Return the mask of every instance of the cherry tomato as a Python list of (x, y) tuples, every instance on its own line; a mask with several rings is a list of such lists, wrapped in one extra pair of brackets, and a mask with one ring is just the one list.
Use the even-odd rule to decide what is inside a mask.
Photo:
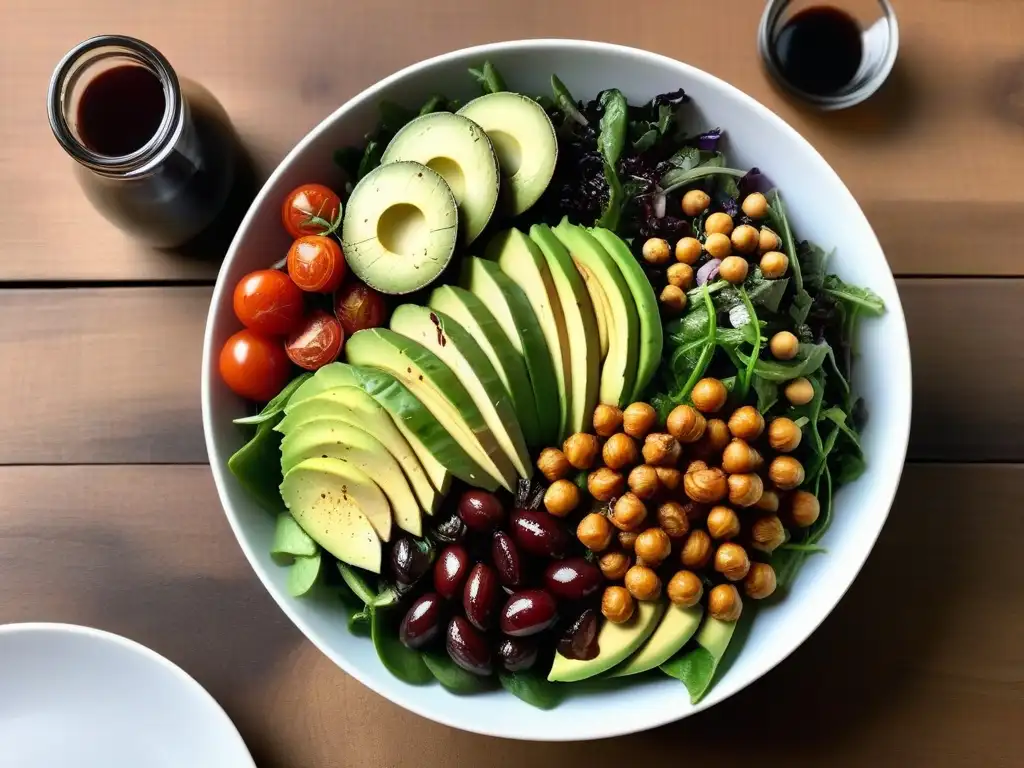
[(304, 313), (304, 294), (286, 274), (277, 270), (257, 270), (243, 277), (236, 287), (233, 299), (234, 313), (245, 326), (261, 334), (269, 336), (287, 336), (301, 324)]
[(348, 336), (362, 329), (379, 327), (384, 323), (387, 309), (385, 302), (381, 295), (360, 281), (352, 279), (336, 291), (334, 299), (335, 314)]
[(287, 253), (287, 266), (289, 277), (304, 291), (326, 293), (332, 292), (340, 285), (347, 271), (340, 245), (332, 238), (320, 236), (307, 236), (296, 239)]
[[(296, 239), (308, 235), (322, 234), (326, 228), (323, 222), (333, 225), (337, 221), (341, 207), (341, 201), (337, 194), (324, 185), (311, 183), (299, 186), (286, 197), (282, 207), (282, 220), (284, 227), (291, 237)], [(313, 216), (323, 221), (309, 221)]]
[(219, 368), (223, 380), (236, 394), (257, 402), (267, 402), (279, 393), (288, 382), (291, 372), (289, 358), (281, 341), (262, 336), (248, 329), (243, 329), (229, 338), (222, 349), (219, 360)]
[(285, 345), (287, 356), (297, 365), (308, 370), (314, 371), (325, 365), (335, 361), (339, 355), (345, 338), (344, 331), (339, 321), (332, 315), (317, 309), (309, 315), (302, 327), (290, 336)]

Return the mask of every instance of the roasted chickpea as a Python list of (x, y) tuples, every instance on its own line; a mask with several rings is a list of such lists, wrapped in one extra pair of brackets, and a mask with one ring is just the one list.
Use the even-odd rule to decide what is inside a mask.
[(681, 563), (686, 567), (693, 570), (700, 570), (706, 567), (711, 560), (713, 552), (712, 547), (712, 540), (706, 531), (699, 529), (694, 529), (689, 533), (684, 541), (680, 554)]
[(590, 469), (596, 460), (599, 450), (599, 439), (594, 435), (580, 432), (572, 435), (564, 441), (562, 451), (570, 464), (578, 470)]
[(707, 426), (705, 432), (705, 436), (709, 450), (714, 453), (718, 453), (724, 450), (729, 443), (732, 437), (730, 431), (726, 422), (720, 419), (711, 419), (707, 421)]
[(691, 266), (699, 260), (702, 254), (702, 247), (700, 241), (692, 237), (685, 237), (678, 241), (675, 248), (675, 255), (677, 262), (683, 263)]
[(741, 473), (728, 476), (729, 499), (732, 504), (741, 507), (750, 507), (757, 503), (763, 492), (763, 481), (759, 475), (752, 473)]
[(758, 509), (774, 513), (778, 512), (780, 505), (780, 499), (778, 493), (774, 490), (765, 489), (761, 497), (754, 506)]
[(728, 494), (728, 488), (726, 476), (720, 468), (710, 468), (693, 472), (689, 472), (684, 475), (684, 491), (691, 500), (701, 503), (712, 504), (721, 500)]
[(719, 505), (714, 507), (709, 511), (707, 519), (707, 529), (710, 536), (717, 540), (731, 540), (739, 535), (741, 528), (739, 517), (734, 510), (728, 507)]
[(640, 527), (646, 518), (647, 514), (646, 506), (633, 492), (627, 492), (616, 500), (612, 510), (611, 521), (619, 530), (628, 531), (635, 531)]
[(623, 578), (628, 569), (632, 566), (632, 560), (627, 553), (619, 551), (611, 551), (604, 554), (599, 558), (598, 563), (600, 569), (605, 578), (610, 581), (617, 581)]
[(657, 521), (667, 536), (671, 538), (681, 538), (687, 535), (690, 529), (690, 523), (685, 509), (680, 503), (673, 501), (666, 501), (657, 508)]
[(713, 258), (720, 259), (724, 259), (731, 254), (731, 242), (727, 234), (716, 233), (707, 236), (704, 243), (704, 250)]
[(654, 497), (660, 489), (660, 483), (656, 468), (645, 464), (633, 468), (629, 474), (627, 482), (631, 491), (640, 499), (644, 500), (648, 500)]
[(783, 391), (787, 399), (792, 405), (799, 406), (807, 404), (813, 400), (815, 395), (812, 383), (806, 377), (800, 377), (789, 382), (785, 387)]
[(639, 463), (639, 452), (635, 440), (624, 433), (617, 433), (608, 438), (602, 449), (602, 457), (605, 464), (612, 469), (617, 470)]
[(601, 610), (606, 619), (613, 623), (619, 624), (627, 622), (632, 617), (634, 610), (634, 603), (632, 595), (624, 587), (616, 586), (610, 586), (604, 589), (601, 604)]
[(681, 447), (676, 439), (672, 435), (664, 433), (653, 433), (646, 436), (642, 451), (645, 462), (650, 465), (657, 466), (674, 466), (678, 461), (681, 454)]
[(728, 398), (728, 391), (725, 386), (720, 380), (713, 378), (704, 378), (697, 382), (691, 393), (691, 399), (695, 407), (704, 414), (713, 413), (722, 409), (725, 405)]
[(670, 493), (675, 491), (682, 480), (682, 472), (676, 468), (668, 467), (655, 467), (655, 469), (660, 489)]
[(554, 482), (567, 476), (572, 468), (568, 460), (562, 452), (556, 448), (544, 448), (539, 455), (536, 466), (539, 470), (549, 482)]
[(732, 474), (753, 472), (761, 466), (763, 459), (760, 453), (745, 441), (737, 438), (731, 441), (724, 449), (722, 459), (722, 468), (728, 473)]
[(549, 513), (557, 517), (564, 517), (576, 508), (580, 500), (580, 489), (575, 483), (567, 479), (562, 479), (554, 482), (546, 490), (543, 499), (544, 506)]
[(635, 402), (626, 407), (623, 413), (623, 428), (626, 434), (638, 439), (644, 438), (655, 426), (657, 418), (654, 408), (647, 403)]
[(673, 315), (680, 314), (685, 308), (687, 304), (687, 297), (685, 291), (676, 285), (669, 284), (664, 287), (659, 295), (659, 301), (662, 309), (666, 314)]
[(800, 490), (794, 492), (790, 499), (789, 516), (795, 526), (803, 528), (811, 525), (818, 519), (820, 512), (820, 504), (818, 498), (809, 492)]
[(708, 613), (714, 618), (720, 621), (733, 622), (740, 618), (742, 611), (742, 601), (738, 591), (733, 584), (719, 584), (711, 589), (708, 599)]
[(731, 542), (725, 542), (718, 547), (714, 557), (714, 569), (730, 581), (741, 581), (749, 571), (751, 562), (745, 550), (741, 545)]
[(691, 217), (695, 217), (701, 214), (710, 206), (711, 200), (710, 196), (702, 190), (696, 189), (687, 191), (683, 196), (682, 201), (682, 210), (685, 215)]
[(709, 465), (703, 459), (694, 459), (687, 464), (686, 473), (690, 473), (708, 469)]
[(757, 439), (762, 434), (765, 424), (763, 417), (756, 407), (748, 405), (736, 409), (730, 417), (728, 423), (729, 430), (733, 436), (751, 442)]
[(752, 548), (769, 554), (786, 542), (786, 533), (780, 518), (775, 515), (766, 515), (755, 520), (750, 529), (750, 544)]
[(668, 267), (666, 272), (666, 276), (669, 283), (685, 291), (693, 287), (695, 279), (694, 271), (690, 265), (678, 262)]
[(671, 542), (666, 532), (659, 527), (650, 527), (639, 534), (634, 546), (634, 550), (638, 558), (642, 558), (644, 563), (652, 567), (657, 567), (671, 554)]
[(732, 232), (730, 237), (733, 250), (738, 253), (743, 254), (751, 254), (757, 251), (759, 243), (759, 233), (755, 227), (745, 224), (737, 227)]
[(623, 411), (614, 405), (599, 404), (595, 409), (592, 422), (594, 430), (598, 436), (605, 438), (609, 438), (621, 429), (623, 422)]
[(682, 608), (692, 607), (698, 603), (703, 595), (703, 584), (701, 579), (691, 571), (685, 570), (679, 570), (671, 578), (667, 587), (667, 594), (672, 603)]
[(593, 498), (601, 502), (607, 502), (621, 495), (625, 489), (625, 479), (622, 474), (608, 467), (600, 467), (588, 475), (587, 484), (588, 491)]
[(680, 443), (694, 443), (702, 437), (706, 428), (706, 419), (701, 413), (691, 406), (687, 405), (679, 405), (672, 410), (667, 418), (666, 427), (669, 433)]
[(631, 567), (626, 573), (624, 579), (625, 587), (634, 598), (644, 602), (656, 600), (660, 597), (662, 585), (660, 580), (654, 570), (650, 567), (638, 564)]
[(649, 263), (655, 265), (662, 265), (668, 263), (672, 257), (672, 252), (669, 243), (665, 240), (661, 238), (651, 238), (646, 241), (642, 247), (642, 254), (644, 259)]
[(768, 203), (766, 198), (761, 192), (753, 192), (745, 197), (741, 207), (744, 214), (750, 218), (755, 219), (760, 219), (765, 217), (768, 212)]
[(608, 519), (599, 513), (588, 513), (580, 522), (577, 528), (577, 538), (587, 548), (595, 552), (602, 552), (610, 545), (613, 531)]
[(769, 342), (769, 347), (772, 354), (777, 360), (790, 360), (796, 357), (799, 350), (799, 341), (795, 335), (788, 331), (782, 331), (773, 335)]
[(777, 279), (783, 277), (786, 273), (788, 269), (788, 257), (784, 254), (778, 251), (769, 251), (763, 255), (760, 261), (760, 268), (763, 276), (767, 279)]
[(785, 455), (774, 458), (768, 467), (768, 477), (775, 486), (782, 490), (791, 490), (796, 488), (804, 482), (805, 474), (803, 466), (795, 457)]
[(722, 262), (719, 268), (719, 276), (730, 283), (735, 284), (741, 284), (746, 278), (749, 270), (749, 266), (746, 260), (739, 256), (728, 256)]
[(627, 552), (633, 552), (634, 550), (635, 542), (638, 535), (637, 531), (619, 531), (617, 538), (621, 547)]
[(781, 246), (781, 239), (774, 231), (767, 227), (761, 227), (759, 234), (759, 251), (763, 254), (772, 251), (777, 251)]
[(729, 214), (722, 212), (717, 212), (709, 215), (705, 220), (704, 227), (706, 235), (719, 234), (729, 235), (733, 232), (734, 224), (733, 219)]
[(751, 568), (744, 580), (744, 593), (752, 599), (758, 600), (767, 598), (775, 592), (777, 585), (776, 575), (772, 566), (766, 563), (757, 562), (752, 564)]
[(802, 432), (799, 426), (792, 420), (786, 417), (777, 417), (769, 424), (768, 435), (769, 444), (773, 450), (784, 453), (792, 452), (799, 446), (802, 438)]

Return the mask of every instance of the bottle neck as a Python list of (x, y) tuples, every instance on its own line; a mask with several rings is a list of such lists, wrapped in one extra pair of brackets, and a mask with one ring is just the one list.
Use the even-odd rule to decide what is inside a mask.
[[(185, 127), (186, 112), (177, 75), (163, 55), (148, 44), (131, 37), (115, 35), (103, 35), (86, 40), (67, 53), (56, 67), (50, 82), (47, 105), (49, 121), (55, 137), (69, 155), (83, 166), (100, 175), (117, 178), (126, 178), (145, 175), (161, 164), (172, 151)], [(152, 136), (140, 146), (127, 154), (119, 155), (102, 154), (89, 146), (82, 134), (78, 119), (82, 97), (96, 77), (115, 68), (126, 66), (144, 67), (157, 79), (163, 90), (164, 104), (163, 114)]]

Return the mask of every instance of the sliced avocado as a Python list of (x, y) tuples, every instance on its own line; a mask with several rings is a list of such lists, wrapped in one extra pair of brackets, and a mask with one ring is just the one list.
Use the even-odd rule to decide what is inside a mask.
[(565, 434), (570, 410), (568, 382), (571, 374), (567, 333), (561, 306), (547, 263), (538, 247), (523, 233), (516, 229), (510, 229), (496, 235), (488, 244), (485, 254), (488, 259), (497, 262), (503, 272), (522, 289), (540, 325), (551, 358), (559, 396), (559, 434)]
[(285, 512), (279, 514), (276, 519), (274, 536), (271, 547), (270, 554), (275, 560), (282, 564), (289, 564), (294, 557), (311, 557), (319, 551), (318, 547), (313, 539), (306, 534), (290, 514)]
[(591, 298), (598, 327), (600, 357), (602, 364), (608, 354), (609, 342), (609, 327), (613, 325), (611, 305), (595, 275), (579, 261), (574, 264), (584, 281), (585, 286)]
[(634, 615), (628, 622), (617, 624), (606, 621), (599, 632), (598, 637), (599, 654), (591, 660), (572, 660), (556, 653), (548, 679), (553, 682), (574, 682), (592, 677), (608, 670), (632, 654), (654, 631), (665, 607), (664, 602), (638, 602)]
[(500, 183), (497, 157), (485, 132), (470, 119), (448, 112), (434, 112), (414, 119), (400, 130), (390, 142), (381, 159), (382, 164), (400, 161), (415, 161), (432, 169), (442, 176), (453, 194), (460, 213), (463, 243), (471, 244), (489, 222), (497, 203)]
[(520, 476), (526, 478), (532, 474), (530, 457), (523, 434), (510, 399), (506, 393), (497, 372), (473, 337), (455, 321), (444, 313), (416, 305), (406, 304), (394, 309), (390, 324), (391, 330), (416, 341), (432, 352), (451, 369), (469, 394), (504, 454)]
[(604, 249), (585, 229), (569, 223), (566, 218), (553, 231), (566, 247), (575, 263), (591, 273), (603, 291), (610, 307), (608, 330), (608, 353), (602, 366), (599, 399), (601, 403), (619, 406), (627, 405), (633, 393), (636, 380), (639, 345), (639, 322), (633, 296), (618, 266)]
[(394, 375), (433, 415), (483, 471), (471, 475), (470, 484), (491, 489), (499, 484), (510, 490), (515, 483), (516, 473), (467, 391), (449, 367), (422, 345), (389, 329), (377, 328), (359, 331), (351, 336), (346, 343), (345, 350), (348, 360), (354, 364), (377, 367)]
[(632, 293), (639, 320), (639, 346), (636, 381), (632, 395), (627, 400), (634, 401), (641, 399), (647, 386), (653, 378), (661, 362), (663, 346), (663, 328), (656, 295), (652, 286), (646, 275), (627, 245), (611, 231), (601, 228), (594, 228), (589, 231), (616, 263)]
[(362, 473), (362, 480), (355, 479), (348, 465), (335, 459), (314, 458), (305, 460), (288, 472), (281, 485), (282, 498), (296, 521), (318, 544), (339, 560), (375, 573), (380, 573), (381, 559), (381, 541), (370, 521), (368, 513), (379, 516), (384, 509), (390, 522), (390, 512), (385, 498), (377, 486)]
[(682, 681), (690, 694), (692, 703), (697, 703), (709, 689), (718, 667), (734, 635), (738, 622), (724, 622), (709, 615), (705, 619), (696, 636), (697, 647), (662, 664), (659, 668), (666, 674)]
[(318, 550), (313, 556), (297, 556), (289, 568), (287, 579), (287, 587), (290, 594), (295, 597), (304, 596), (312, 590), (319, 578), (322, 562), (321, 554)]
[(688, 608), (682, 608), (670, 603), (664, 615), (652, 635), (639, 650), (611, 673), (611, 677), (621, 677), (645, 672), (658, 667), (679, 651), (690, 639), (700, 626), (704, 611), (702, 606), (698, 605)]
[(382, 165), (367, 174), (354, 188), (346, 204), (342, 225), (342, 247), (347, 265), (355, 275), (377, 291), (390, 294), (404, 294), (421, 288), (433, 281), (447, 267), (456, 246), (458, 233), (458, 210), (451, 190), (438, 173), (418, 163), (405, 161)]
[(557, 159), (558, 145), (554, 126), (542, 107), (530, 98), (511, 92), (499, 92), (485, 95), (471, 101), (458, 112), (478, 124), (487, 134), (498, 158), (502, 176), (502, 193), (506, 198), (505, 203), (512, 215), (518, 215), (529, 209), (540, 198), (552, 179)]
[(517, 352), (523, 355), (528, 372), (538, 414), (538, 421), (545, 446), (554, 444), (559, 438), (559, 406), (560, 396), (551, 357), (540, 325), (524, 292), (495, 263), (475, 257), (468, 257), (463, 260), (460, 285), (479, 298), (491, 311), (495, 319)]
[(544, 447), (541, 441), (536, 405), (526, 365), (522, 355), (516, 351), (490, 311), (478, 297), (461, 287), (450, 285), (446, 285), (433, 289), (428, 304), (431, 308), (443, 312), (457, 322), (477, 341), (495, 369), (504, 386), (506, 395), (510, 397), (528, 447), (534, 449)]
[(339, 419), (324, 418), (303, 423), (288, 434), (282, 441), (281, 452), (282, 471), (286, 474), (291, 468), (307, 458), (333, 458), (350, 463), (368, 475), (384, 493), (388, 500), (396, 524), (402, 529), (418, 537), (422, 534), (421, 512), (420, 507), (397, 461), (380, 441), (365, 431)]
[(549, 267), (562, 309), (569, 346), (571, 375), (569, 379), (570, 393), (566, 395), (571, 405), (567, 428), (560, 437), (590, 429), (594, 409), (597, 405), (600, 382), (600, 356), (597, 319), (592, 301), (581, 276), (575, 267), (569, 253), (547, 225), (540, 225), (531, 227), (530, 237), (539, 247)]

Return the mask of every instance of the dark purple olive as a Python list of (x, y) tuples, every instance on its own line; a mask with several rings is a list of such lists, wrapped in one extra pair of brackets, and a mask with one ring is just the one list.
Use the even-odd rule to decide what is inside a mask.
[(409, 536), (403, 536), (395, 541), (392, 546), (390, 555), (392, 571), (397, 582), (402, 585), (413, 585), (424, 575), (431, 565), (430, 555), (419, 547)]
[(440, 596), (435, 593), (426, 593), (417, 599), (411, 606), (402, 621), (399, 630), (400, 641), (409, 648), (416, 649), (421, 648), (438, 636), (441, 626), (442, 602)]
[(557, 559), (563, 557), (569, 543), (569, 536), (558, 520), (545, 511), (535, 510), (515, 509), (512, 514), (510, 527), (513, 538), (518, 546), (529, 554)]
[(492, 669), (491, 652), (482, 633), (476, 630), (465, 617), (457, 616), (449, 623), (446, 638), (446, 648), (453, 661), (468, 672), (485, 676), (490, 674)]
[(508, 587), (518, 587), (522, 582), (522, 570), (518, 548), (510, 535), (503, 531), (498, 531), (493, 534), (491, 557), (501, 583)]
[(532, 667), (537, 660), (538, 652), (537, 646), (532, 638), (514, 637), (505, 637), (499, 643), (496, 649), (496, 654), (503, 668), (511, 672), (523, 671)]
[(505, 511), (500, 501), (494, 494), (479, 490), (467, 490), (461, 497), (458, 507), (458, 514), (469, 529), (480, 532), (490, 531), (501, 526), (505, 519)]
[(463, 604), (466, 616), (473, 625), (481, 630), (488, 630), (492, 624), (498, 600), (499, 587), (497, 575), (493, 568), (484, 563), (477, 563), (472, 569), (466, 582), (463, 595)]
[(434, 538), (443, 543), (450, 544), (459, 543), (465, 538), (466, 532), (466, 527), (461, 518), (456, 511), (448, 511), (440, 514), (436, 520), (434, 527)]
[(435, 564), (434, 573), (434, 583), (435, 589), (444, 599), (452, 599), (459, 595), (468, 576), (470, 567), (469, 557), (466, 551), (461, 545), (453, 544), (442, 550)]
[(597, 609), (589, 608), (582, 612), (559, 640), (557, 644), (557, 650), (564, 657), (577, 660), (587, 660), (595, 658), (599, 651), (597, 640), (599, 625)]
[(582, 600), (598, 591), (602, 585), (602, 575), (598, 568), (581, 557), (575, 557), (551, 563), (546, 569), (544, 575), (544, 587), (557, 598), (567, 600)]
[(554, 599), (547, 591), (536, 589), (519, 591), (510, 597), (501, 613), (500, 626), (502, 632), (513, 637), (529, 636), (542, 631), (554, 624), (557, 619), (557, 607)]

